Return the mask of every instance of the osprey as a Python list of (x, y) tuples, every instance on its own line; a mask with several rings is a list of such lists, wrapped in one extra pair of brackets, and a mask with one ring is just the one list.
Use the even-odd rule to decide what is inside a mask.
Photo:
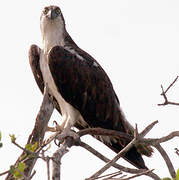
[[(113, 130), (120, 131), (128, 134), (133, 135), (134, 129), (125, 118), (120, 107), (119, 101), (114, 90), (111, 82), (106, 73), (95, 59), (83, 50), (79, 48), (75, 42), (72, 39), (66, 30), (64, 18), (59, 7), (55, 6), (49, 6), (44, 8), (41, 15), (40, 22), (41, 33), (42, 33), (43, 48), (41, 49), (35, 45), (30, 46), (29, 57), (31, 67), (36, 81), (42, 93), (43, 93), (45, 86), (48, 86), (49, 93), (53, 98), (56, 109), (62, 114), (62, 122), (60, 126), (60, 130), (68, 130), (73, 126), (79, 129), (98, 127)], [(124, 156), (123, 158), (138, 168), (147, 168), (142, 158), (141, 154), (151, 157), (152, 151), (151, 147), (145, 147), (141, 145), (132, 147)], [(117, 137), (96, 136), (96, 138), (105, 144), (111, 149), (117, 153), (130, 142), (124, 139)]]

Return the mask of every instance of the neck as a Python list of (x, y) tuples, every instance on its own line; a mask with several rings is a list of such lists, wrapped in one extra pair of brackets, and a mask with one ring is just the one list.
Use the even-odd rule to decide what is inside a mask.
[(46, 28), (41, 28), (42, 36), (43, 48), (45, 52), (47, 52), (53, 47), (57, 45), (62, 46), (64, 46), (64, 39), (65, 35), (64, 31), (65, 32), (64, 28), (60, 27), (59, 28), (57, 24), (49, 24), (49, 26), (44, 27)]

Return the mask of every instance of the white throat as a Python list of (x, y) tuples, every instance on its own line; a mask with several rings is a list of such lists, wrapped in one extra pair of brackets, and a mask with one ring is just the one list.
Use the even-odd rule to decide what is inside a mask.
[(47, 23), (42, 21), (41, 24), (41, 29), (43, 45), (43, 48), (45, 52), (49, 52), (49, 50), (53, 47), (57, 45), (62, 46), (64, 46), (64, 28), (63, 24), (59, 23), (59, 21), (57, 22), (47, 22)]

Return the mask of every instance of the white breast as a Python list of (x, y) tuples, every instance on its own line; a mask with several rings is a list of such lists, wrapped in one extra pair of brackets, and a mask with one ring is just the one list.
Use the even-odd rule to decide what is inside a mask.
[(61, 109), (62, 115), (62, 125), (61, 123), (62, 128), (65, 128), (73, 126), (76, 120), (79, 119), (80, 114), (79, 111), (74, 108), (68, 103), (66, 102), (58, 91), (56, 86), (49, 68), (48, 63), (47, 53), (43, 51), (41, 52), (40, 61), (40, 68), (42, 72), (43, 77), (45, 84), (46, 85), (47, 85), (50, 91), (50, 94), (54, 96), (56, 99)]

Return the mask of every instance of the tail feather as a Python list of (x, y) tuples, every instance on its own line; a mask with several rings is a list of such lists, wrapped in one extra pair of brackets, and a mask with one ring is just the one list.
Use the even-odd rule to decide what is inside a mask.
[[(137, 150), (136, 147), (132, 147), (123, 157), (124, 159), (133, 165), (137, 168), (142, 169), (149, 169), (146, 166), (144, 161), (141, 155)], [(112, 143), (110, 144), (106, 144), (108, 147), (117, 153), (119, 153), (124, 147), (123, 148), (120, 144), (116, 143)]]
[[(152, 155), (153, 150), (150, 146), (146, 146), (141, 144), (135, 144), (123, 157), (123, 158), (136, 167), (140, 169), (148, 169), (145, 164), (144, 159), (143, 161), (142, 155), (145, 155), (149, 157)], [(110, 138), (110, 142), (105, 140), (107, 139), (103, 136), (100, 137), (102, 138), (96, 137), (96, 138), (101, 141), (105, 144), (111, 149), (115, 152), (118, 153), (129, 143), (129, 141), (125, 139), (121, 139), (117, 137), (112, 137)], [(118, 111), (119, 114), (116, 117), (120, 118), (116, 121), (117, 123), (112, 129), (119, 131), (124, 132), (128, 134), (133, 135), (134, 133), (134, 129), (132, 125), (126, 120), (124, 115), (122, 111)]]
[(139, 153), (148, 157), (151, 157), (153, 152), (153, 150), (151, 146), (147, 146), (142, 144), (136, 144), (135, 146), (137, 150)]
[[(124, 128), (123, 132), (127, 132), (125, 133), (129, 134), (133, 135), (134, 133), (134, 129), (132, 125), (127, 121), (124, 115), (122, 110), (118, 111), (119, 115), (118, 116), (123, 126), (123, 130)], [(153, 151), (152, 147), (141, 144), (136, 144), (135, 146), (138, 153), (139, 153), (148, 157), (152, 156)], [(124, 144), (126, 144), (125, 142)]]

